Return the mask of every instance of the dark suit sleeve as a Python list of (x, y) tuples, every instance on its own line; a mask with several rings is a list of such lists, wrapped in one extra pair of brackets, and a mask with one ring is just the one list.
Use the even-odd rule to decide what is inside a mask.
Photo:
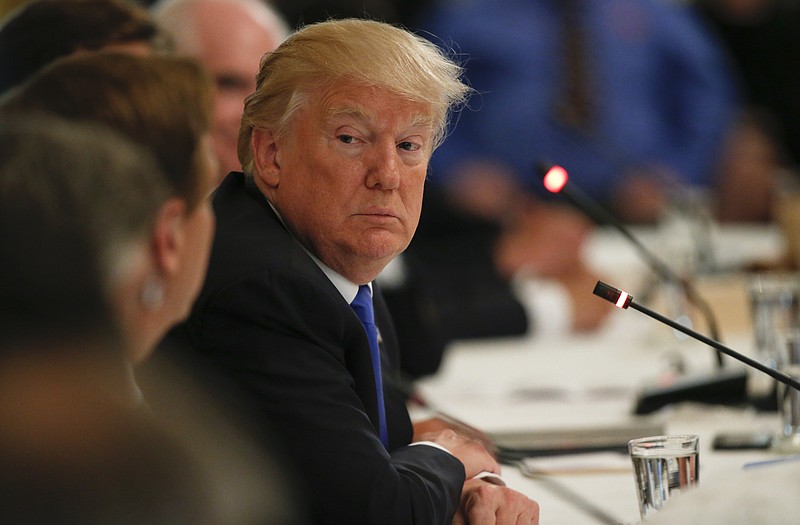
[(272, 428), (283, 441), (306, 489), (315, 523), (346, 524), (445, 524), (451, 522), (464, 480), (464, 468), (460, 461), (447, 453), (430, 446), (402, 446), (388, 453), (380, 442), (362, 399), (359, 383), (372, 376), (371, 367), (362, 347), (363, 328), (342, 299), (321, 292), (318, 287), (299, 278), (289, 279), (260, 272), (221, 289), (193, 317), (188, 327), (193, 334), (194, 345), (219, 362), (253, 397)]

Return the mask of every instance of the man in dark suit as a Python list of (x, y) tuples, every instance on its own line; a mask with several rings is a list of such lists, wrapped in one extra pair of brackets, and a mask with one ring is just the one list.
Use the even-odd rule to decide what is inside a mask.
[(419, 219), (428, 159), (443, 137), (449, 108), (465, 100), (468, 90), (459, 79), (461, 69), (423, 39), (381, 22), (341, 19), (308, 26), (292, 36), (262, 61), (256, 92), (246, 100), (238, 151), (245, 172), (230, 174), (214, 195), (217, 229), (207, 281), (188, 321), (172, 333), (172, 343), (184, 342), (222, 367), (249, 393), (284, 444), (305, 488), (316, 524), (426, 524), (467, 523), (538, 523), (538, 504), (507, 487), (485, 481), (500, 471), (496, 462), (480, 443), (448, 429), (423, 435), (415, 444), (403, 397), (393, 384), (392, 374), (398, 364), (395, 337), (374, 279), (410, 242)]

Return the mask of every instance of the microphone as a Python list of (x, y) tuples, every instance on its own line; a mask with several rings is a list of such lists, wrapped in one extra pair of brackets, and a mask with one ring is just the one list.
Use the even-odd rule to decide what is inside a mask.
[[(685, 294), (687, 299), (701, 312), (713, 339), (721, 340), (716, 319), (710, 307), (687, 279), (680, 277), (650, 251), (612, 214), (592, 199), (573, 183), (567, 184), (569, 179), (568, 172), (563, 167), (542, 161), (536, 164), (536, 170), (542, 180), (544, 187), (552, 193), (562, 195), (574, 206), (599, 225), (607, 224), (612, 226), (628, 240), (648, 266), (664, 281), (676, 283)], [(719, 350), (716, 354), (718, 367), (722, 368), (724, 364), (722, 354)]]
[(788, 375), (774, 368), (767, 366), (724, 345), (668, 318), (633, 301), (633, 297), (628, 294), (601, 281), (598, 281), (593, 291), (595, 295), (615, 304), (618, 308), (625, 309), (630, 307), (695, 339), (706, 344), (727, 355), (772, 377), (778, 381), (799, 391), (800, 391), (800, 382)]

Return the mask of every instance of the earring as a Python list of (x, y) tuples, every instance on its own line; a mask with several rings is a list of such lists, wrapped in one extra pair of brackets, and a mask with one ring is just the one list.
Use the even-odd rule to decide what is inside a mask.
[(148, 278), (141, 292), (140, 299), (144, 308), (151, 311), (160, 307), (164, 299), (164, 287), (162, 282), (156, 278)]

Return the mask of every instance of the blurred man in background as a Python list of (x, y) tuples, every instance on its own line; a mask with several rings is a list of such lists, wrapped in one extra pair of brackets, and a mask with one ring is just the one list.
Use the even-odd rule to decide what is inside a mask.
[(215, 149), (220, 162), (219, 181), (230, 172), (242, 170), (237, 155), (237, 140), (245, 98), (256, 89), (255, 78), (261, 58), (266, 53), (276, 48), (288, 36), (289, 28), (279, 14), (265, 2), (257, 0), (163, 0), (153, 5), (152, 9), (158, 23), (167, 31), (174, 41), (177, 52), (197, 59), (208, 69), (216, 83), (215, 109), (215, 121), (212, 133)]

